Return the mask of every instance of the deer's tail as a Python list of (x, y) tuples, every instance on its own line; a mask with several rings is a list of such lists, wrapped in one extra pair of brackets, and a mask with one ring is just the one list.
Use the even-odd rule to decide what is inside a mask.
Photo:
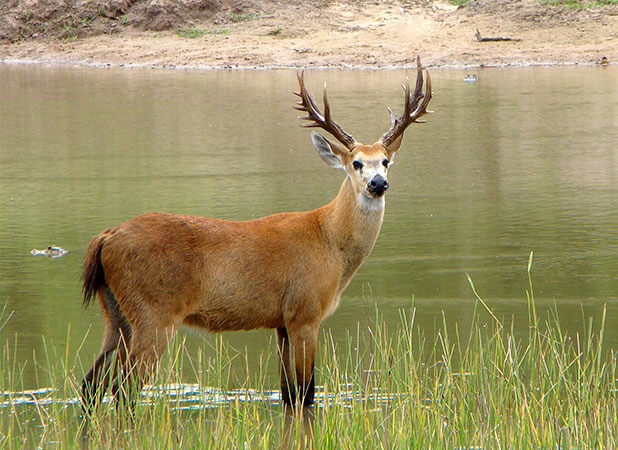
[(88, 306), (90, 302), (99, 290), (106, 285), (105, 275), (101, 260), (101, 252), (107, 234), (105, 232), (95, 236), (91, 239), (86, 252), (83, 264), (82, 280), (83, 284), (82, 288), (83, 292), (83, 302), (84, 308)]

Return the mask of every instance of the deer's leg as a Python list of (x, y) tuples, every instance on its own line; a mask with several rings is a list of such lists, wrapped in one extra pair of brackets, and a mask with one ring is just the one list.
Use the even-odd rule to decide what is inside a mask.
[(112, 393), (117, 405), (118, 395), (118, 388), (121, 383), (122, 376), (124, 369), (127, 364), (132, 335), (131, 328), (127, 325), (128, 330), (122, 329), (120, 339), (117, 348), (116, 360), (113, 369), (113, 373), (111, 377), (113, 381), (112, 388)]
[(144, 384), (152, 373), (153, 368), (177, 330), (177, 325), (159, 326), (152, 326), (152, 324), (141, 324), (141, 326), (133, 326), (128, 358), (124, 355), (125, 360), (120, 369), (120, 373), (112, 388), (118, 408), (122, 403), (131, 409), (134, 403), (134, 396), (138, 394)]
[(294, 405), (296, 399), (295, 376), (292, 367), (292, 363), (290, 351), (290, 342), (286, 327), (282, 327), (276, 329), (278, 342), (278, 352), (280, 363), (281, 389), (283, 405), (290, 406)]
[(90, 413), (93, 408), (100, 402), (106, 391), (109, 377), (109, 368), (120, 337), (120, 333), (118, 329), (111, 326), (108, 322), (105, 327), (104, 336), (101, 350), (92, 367), (83, 378), (81, 391), (82, 405), (85, 412)]
[(100, 352), (89, 372), (85, 375), (82, 384), (82, 405), (85, 411), (89, 413), (102, 399), (108, 386), (111, 374), (110, 368), (113, 358), (113, 352), (118, 349), (122, 341), (121, 337), (130, 337), (131, 330), (118, 305), (112, 291), (107, 287), (101, 291), (99, 295), (106, 319), (103, 342)]
[(318, 324), (304, 324), (299, 326), (290, 325), (287, 328), (295, 364), (296, 379), (298, 386), (300, 399), (303, 406), (311, 406), (314, 402), (315, 389), (314, 370), (314, 366), (317, 343)]

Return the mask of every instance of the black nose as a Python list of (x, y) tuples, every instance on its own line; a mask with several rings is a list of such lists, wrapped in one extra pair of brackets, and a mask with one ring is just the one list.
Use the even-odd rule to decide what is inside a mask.
[(372, 194), (376, 195), (380, 195), (384, 193), (388, 189), (389, 185), (387, 180), (383, 176), (379, 175), (375, 175), (368, 184), (367, 188)]

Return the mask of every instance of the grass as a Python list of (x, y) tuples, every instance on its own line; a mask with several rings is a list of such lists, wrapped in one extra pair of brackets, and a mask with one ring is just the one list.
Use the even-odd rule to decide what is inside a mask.
[[(585, 0), (539, 0), (539, 2), (543, 4), (547, 4), (569, 8), (592, 8), (604, 6), (613, 6), (618, 5), (618, 0), (591, 0), (593, 1)], [(451, 4), (459, 6), (464, 5), (470, 0), (450, 0)]]
[(176, 29), (176, 33), (179, 37), (190, 38), (196, 38), (211, 34), (227, 34), (230, 32), (226, 29), (202, 29), (194, 27), (189, 27), (187, 28), (182, 28)]
[(542, 3), (572, 9), (593, 8), (605, 6), (613, 6), (618, 5), (618, 0), (595, 0), (591, 1), (585, 0), (540, 0)]
[(237, 22), (241, 22), (249, 20), (253, 20), (258, 19), (261, 15), (261, 13), (246, 13), (242, 14), (231, 12), (230, 11), (229, 16), (230, 21), (235, 23)]
[(276, 36), (281, 34), (283, 30), (282, 29), (281, 27), (277, 27), (272, 29), (267, 32), (267, 35), (272, 36)]
[[(269, 385), (267, 372), (277, 365), (273, 345), (250, 364), (245, 354), (228, 346), (220, 336), (204, 340), (215, 346), (216, 358), (207, 358), (201, 350), (189, 352), (183, 342), (177, 340), (163, 359), (152, 388), (144, 390), (132, 421), (118, 416), (109, 402), (102, 405), (85, 427), (74, 399), (85, 367), (65, 350), (47, 349), (43, 357), (33, 357), (39, 384), (52, 390), (23, 395), (22, 368), (14, 363), (16, 343), (5, 337), (0, 353), (0, 404), (0, 446), (8, 448), (91, 445), (95, 447), (160, 448), (269, 448), (280, 446), (327, 448), (584, 448), (613, 447), (618, 436), (616, 352), (603, 346), (604, 329), (609, 326), (604, 314), (599, 324), (588, 321), (583, 334), (565, 335), (555, 311), (542, 321), (537, 316), (531, 281), (527, 294), (529, 309), (529, 327), (525, 337), (516, 338), (514, 330), (502, 325), (473, 287), (478, 302), (472, 322), (463, 329), (449, 332), (445, 324), (435, 337), (427, 338), (416, 327), (414, 311), (402, 315), (398, 326), (384, 324), (378, 311), (367, 330), (352, 330), (345, 344), (336, 345), (327, 334), (321, 343), (321, 360), (318, 364), (318, 402), (312, 414), (288, 418), (273, 396), (275, 385)], [(232, 361), (245, 361), (243, 374), (234, 370)], [(24, 395), (34, 400), (26, 405), (18, 401)]]

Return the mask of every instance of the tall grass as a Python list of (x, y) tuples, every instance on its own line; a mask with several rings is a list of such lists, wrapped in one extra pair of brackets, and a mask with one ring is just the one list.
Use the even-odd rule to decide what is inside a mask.
[[(257, 362), (248, 363), (245, 354), (228, 346), (221, 337), (215, 337), (216, 357), (210, 358), (198, 349), (189, 351), (181, 340), (174, 342), (160, 366), (152, 385), (144, 389), (132, 419), (116, 413), (110, 401), (104, 403), (89, 421), (82, 421), (76, 399), (84, 366), (64, 350), (57, 352), (48, 348), (43, 358), (33, 357), (40, 386), (52, 388), (35, 393), (22, 393), (21, 368), (13, 363), (15, 342), (4, 336), (0, 360), (1, 409), (0, 414), (0, 445), (7, 448), (46, 446), (73, 447), (77, 446), (145, 448), (270, 448), (279, 446), (329, 448), (452, 448), (493, 447), (590, 448), (613, 447), (618, 440), (616, 352), (603, 346), (604, 329), (608, 326), (604, 313), (600, 323), (587, 322), (583, 333), (569, 336), (562, 330), (556, 310), (545, 319), (538, 319), (531, 282), (527, 294), (529, 321), (527, 336), (517, 338), (513, 329), (502, 325), (479, 295), (473, 321), (463, 330), (448, 331), (445, 322), (436, 336), (425, 337), (415, 324), (414, 310), (402, 314), (398, 326), (386, 325), (377, 310), (369, 328), (351, 330), (346, 343), (337, 345), (328, 333), (321, 344), (322, 357), (317, 370), (318, 387), (316, 408), (302, 416), (287, 416), (279, 403), (277, 386), (269, 385), (267, 372), (277, 365), (274, 345), (264, 351)], [(245, 361), (246, 374), (233, 373), (232, 361), (239, 358)], [(191, 373), (192, 384), (187, 383), (186, 373)], [(30, 403), (21, 402), (20, 397), (30, 397)]]

